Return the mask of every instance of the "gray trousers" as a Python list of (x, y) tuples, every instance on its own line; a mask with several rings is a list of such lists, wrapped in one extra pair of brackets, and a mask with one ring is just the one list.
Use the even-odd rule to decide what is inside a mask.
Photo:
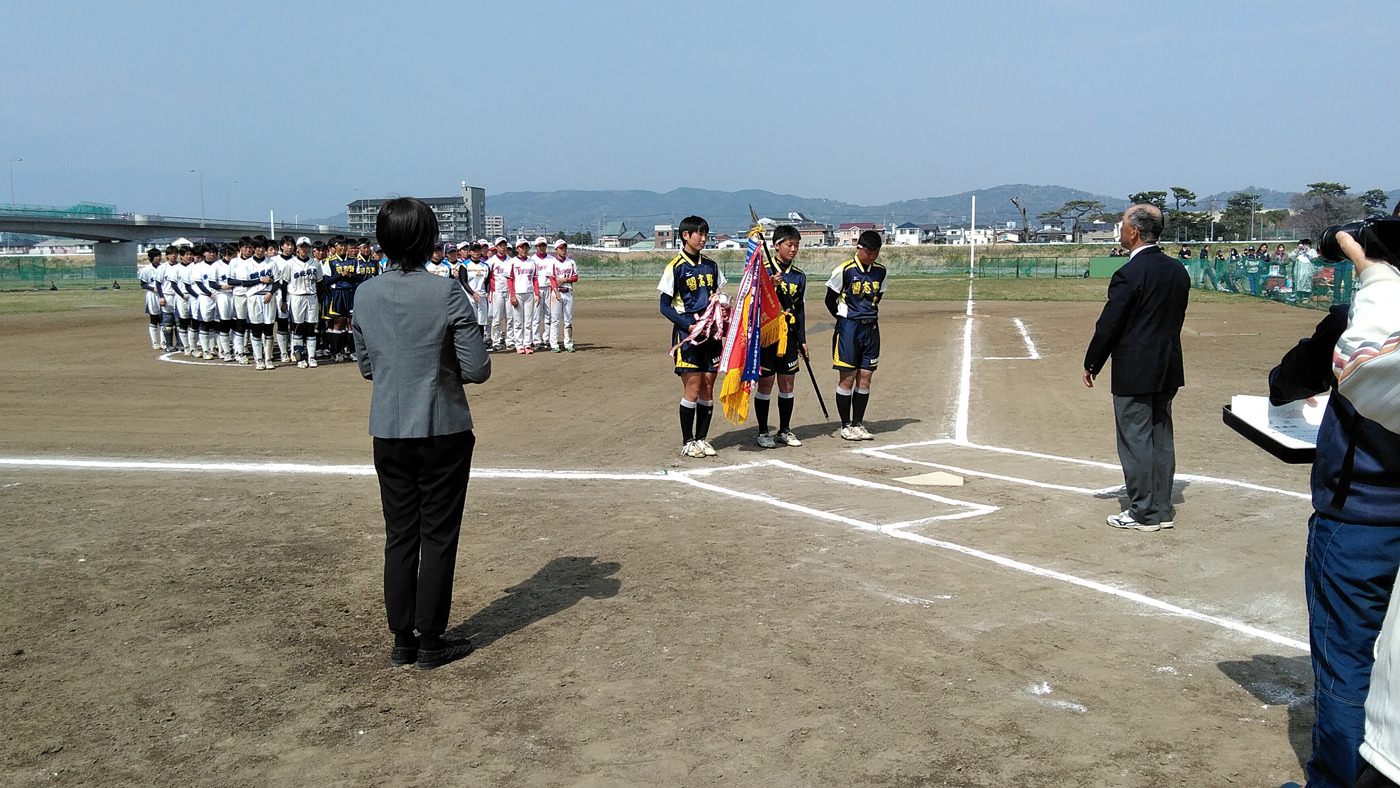
[(1165, 391), (1131, 396), (1113, 395), (1118, 453), (1124, 474), (1126, 491), (1133, 518), (1142, 523), (1152, 524), (1174, 520), (1172, 498), (1175, 464), (1171, 403), (1178, 390), (1170, 389)]

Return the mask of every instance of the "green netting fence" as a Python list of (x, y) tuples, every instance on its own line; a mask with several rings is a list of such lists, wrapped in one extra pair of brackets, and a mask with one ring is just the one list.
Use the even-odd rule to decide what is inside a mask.
[(58, 263), (41, 256), (28, 257), (0, 257), (0, 283), (41, 283), (46, 282), (131, 280), (136, 277), (137, 265), (78, 265)]

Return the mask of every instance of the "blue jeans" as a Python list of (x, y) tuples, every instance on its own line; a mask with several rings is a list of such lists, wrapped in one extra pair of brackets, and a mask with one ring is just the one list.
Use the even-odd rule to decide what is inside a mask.
[(1365, 764), (1357, 751), (1364, 735), (1364, 706), (1374, 662), (1373, 647), (1383, 622), (1400, 563), (1400, 526), (1358, 525), (1337, 521), (1315, 513), (1310, 521), (1305, 576), (1314, 682), (1315, 721), (1313, 729), (1313, 753), (1307, 765), (1309, 788), (1352, 788)]

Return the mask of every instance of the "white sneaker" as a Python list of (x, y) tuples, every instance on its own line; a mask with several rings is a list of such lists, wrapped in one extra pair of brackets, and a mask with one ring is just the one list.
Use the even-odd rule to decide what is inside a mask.
[(692, 440), (684, 445), (682, 452), (683, 456), (694, 458), (703, 458), (705, 453), (700, 441)]
[(254, 365), (254, 370), (264, 370), (266, 367), (262, 361), (257, 361)]
[(308, 361), (299, 361), (296, 366), (300, 369), (304, 369), (308, 367)]
[(1121, 514), (1109, 516), (1106, 523), (1116, 528), (1137, 530), (1147, 532), (1156, 532), (1163, 528), (1171, 528), (1175, 525), (1173, 521), (1166, 521), (1155, 524), (1143, 523), (1136, 520), (1133, 516), (1131, 510), (1124, 510)]
[(777, 444), (773, 436), (766, 432), (758, 434), (756, 441), (758, 446), (767, 449), (776, 448)]
[(858, 433), (860, 440), (873, 440), (874, 437), (872, 433), (862, 425), (854, 425), (854, 428)]
[(306, 366), (313, 368), (318, 366), (317, 362), (315, 358), (307, 359)]
[(703, 456), (712, 457), (717, 455), (717, 450), (706, 440), (700, 438), (697, 442), (700, 444), (703, 452)]
[(790, 447), (800, 447), (802, 443), (791, 430), (784, 430), (775, 435), (778, 442)]
[(856, 441), (865, 440), (860, 435), (859, 431), (855, 427), (849, 426), (842, 426), (839, 432), (840, 438), (850, 441)]
[(153, 344), (153, 350), (162, 350), (164, 349), (162, 345), (158, 344)]
[(237, 365), (242, 366), (246, 366), (250, 363), (247, 356), (239, 356), (236, 361)]
[(212, 360), (215, 356), (211, 353), (206, 351), (202, 355), (203, 360)]
[(265, 362), (264, 367), (266, 369), (271, 370), (276, 368), (275, 363), (270, 359)]

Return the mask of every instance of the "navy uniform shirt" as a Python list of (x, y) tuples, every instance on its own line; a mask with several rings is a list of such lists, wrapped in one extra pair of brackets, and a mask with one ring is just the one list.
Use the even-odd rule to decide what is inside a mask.
[(683, 251), (668, 263), (658, 284), (657, 290), (672, 297), (672, 305), (678, 313), (700, 313), (706, 309), (712, 295), (725, 285), (727, 281), (715, 262), (701, 255), (694, 260)]
[(789, 324), (789, 342), (805, 343), (805, 294), (807, 282), (806, 274), (794, 264), (785, 269), (775, 259), (767, 263), (769, 275), (776, 277), (781, 273), (782, 279), (781, 283), (775, 278), (774, 283), (781, 305), (790, 313)]
[(864, 269), (854, 257), (838, 266), (827, 283), (827, 287), (838, 294), (837, 316), (852, 319), (874, 319), (878, 317), (877, 305), (886, 290), (886, 268), (877, 261)]

